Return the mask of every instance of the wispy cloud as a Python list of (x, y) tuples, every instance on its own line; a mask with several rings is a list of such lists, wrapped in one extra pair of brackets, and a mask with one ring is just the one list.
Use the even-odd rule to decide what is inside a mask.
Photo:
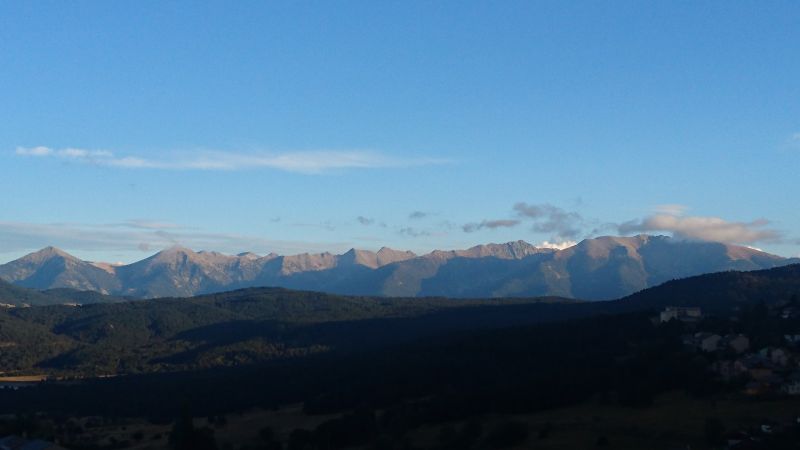
[(512, 219), (505, 219), (503, 220), (484, 220), (478, 223), (469, 223), (462, 226), (462, 231), (469, 233), (477, 231), (485, 228), (486, 229), (509, 228), (514, 227), (520, 224), (520, 220)]
[(49, 156), (55, 153), (51, 149), (46, 147), (38, 146), (39, 147), (26, 148), (22, 147), (18, 147), (15, 152), (17, 155), (24, 156), (34, 156), (38, 157)]
[(179, 229), (187, 230), (192, 228), (169, 222), (156, 221), (143, 219), (133, 219), (128, 221), (112, 224), (108, 224), (109, 227), (127, 228), (147, 230), (181, 230)]
[(447, 159), (427, 157), (397, 157), (373, 151), (352, 150), (348, 151), (327, 150), (274, 153), (257, 153), (251, 154), (216, 151), (200, 151), (168, 158), (150, 158), (131, 155), (118, 155), (108, 150), (89, 150), (76, 148), (54, 149), (42, 146), (36, 147), (18, 147), (15, 152), (20, 157), (55, 158), (96, 166), (133, 169), (229, 171), (264, 169), (269, 169), (308, 174), (316, 174), (339, 170), (354, 169), (402, 168), (450, 163)]
[(362, 225), (367, 226), (371, 225), (375, 223), (375, 219), (370, 218), (362, 216), (359, 216), (355, 219)]
[(418, 237), (431, 236), (434, 234), (429, 231), (425, 230), (421, 230), (413, 227), (403, 227), (398, 230), (398, 234), (404, 235), (410, 237)]
[(689, 209), (688, 206), (680, 204), (662, 204), (660, 205), (656, 205), (653, 209), (656, 213), (660, 214), (664, 214), (678, 216), (682, 215)]
[(737, 244), (751, 244), (759, 242), (778, 242), (782, 237), (781, 233), (769, 228), (770, 222), (765, 219), (760, 219), (749, 222), (732, 222), (716, 217), (686, 216), (662, 213), (652, 215), (639, 220), (633, 220), (619, 225), (618, 230), (621, 234), (657, 232), (669, 232), (678, 238), (710, 241)]
[(409, 219), (413, 220), (417, 220), (422, 219), (428, 216), (430, 214), (429, 213), (421, 211), (414, 211), (409, 214)]
[(323, 221), (325, 222), (311, 223), (307, 223), (299, 222), (291, 223), (290, 226), (297, 227), (313, 228), (322, 229), (328, 231), (336, 231), (336, 226), (330, 221)]
[(265, 254), (271, 252), (286, 254), (309, 252), (345, 250), (350, 247), (351, 243), (322, 243), (272, 240), (230, 233), (210, 233), (179, 225), (156, 221), (133, 220), (114, 224), (34, 223), (0, 221), (0, 240), (3, 244), (2, 249), (4, 253), (28, 251), (51, 245), (77, 252), (125, 252), (138, 251), (147, 252), (159, 250), (177, 244), (198, 250), (203, 249), (219, 251), (232, 254), (247, 251)]

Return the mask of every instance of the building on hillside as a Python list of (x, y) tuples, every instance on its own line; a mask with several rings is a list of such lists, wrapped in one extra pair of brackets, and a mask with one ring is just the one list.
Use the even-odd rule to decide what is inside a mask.
[(673, 320), (678, 320), (686, 322), (699, 321), (702, 317), (702, 312), (700, 307), (674, 307), (670, 306), (665, 308), (660, 314), (660, 322), (664, 323)]
[(789, 361), (789, 356), (786, 350), (781, 348), (767, 347), (760, 350), (758, 354), (772, 362), (774, 364), (780, 366), (786, 366)]
[(722, 347), (731, 349), (738, 354), (744, 353), (748, 350), (750, 346), (750, 342), (748, 337), (741, 334), (735, 335), (726, 335), (721, 345)]
[(719, 345), (722, 338), (720, 335), (704, 332), (695, 334), (694, 341), (699, 349), (705, 352), (714, 352), (718, 350), (720, 346)]
[(785, 394), (795, 396), (800, 394), (800, 372), (795, 372), (789, 376), (781, 387), (781, 391)]
[(800, 345), (800, 334), (788, 334), (784, 335), (784, 338), (788, 344), (795, 345), (795, 346)]
[(780, 317), (783, 319), (796, 319), (800, 318), (800, 308), (793, 306), (788, 306), (783, 309), (780, 313)]
[(23, 438), (19, 436), (12, 435), (0, 438), (0, 450), (67, 450), (53, 443), (41, 440), (31, 440)]
[(713, 362), (710, 366), (713, 372), (717, 373), (722, 379), (728, 381), (736, 378), (749, 377), (749, 368), (748, 368), (738, 360), (720, 360)]
[(735, 367), (734, 370), (737, 373), (747, 373), (751, 379), (759, 380), (767, 378), (773, 375), (776, 366), (767, 358), (757, 354), (753, 354), (739, 359), (734, 362)]

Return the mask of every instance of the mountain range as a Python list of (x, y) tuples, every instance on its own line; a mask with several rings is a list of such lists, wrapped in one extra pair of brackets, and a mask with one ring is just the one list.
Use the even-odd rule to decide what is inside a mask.
[(384, 248), (376, 252), (353, 249), (341, 255), (326, 253), (283, 256), (275, 254), (260, 256), (253, 253), (234, 255), (172, 247), (128, 266), (84, 261), (54, 247), (46, 248), (0, 266), (0, 279), (16, 285), (41, 290), (65, 288), (133, 298), (183, 297), (249, 287), (270, 286), (344, 294), (398, 297), (434, 296), (468, 298), (555, 296), (590, 300), (605, 300), (622, 297), (673, 279), (720, 271), (766, 269), (800, 262), (798, 258), (784, 258), (747, 247), (719, 243), (681, 240), (664, 236), (639, 235), (631, 237), (600, 237), (584, 240), (574, 246), (561, 250), (536, 247), (523, 241), (475, 246), (466, 250), (434, 251), (424, 255)]

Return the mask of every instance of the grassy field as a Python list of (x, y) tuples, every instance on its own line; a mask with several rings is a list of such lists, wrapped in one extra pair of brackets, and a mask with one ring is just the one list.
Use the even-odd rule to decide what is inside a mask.
[[(604, 437), (608, 444), (601, 448), (626, 450), (670, 450), (691, 448), (696, 450), (711, 449), (705, 442), (704, 429), (706, 418), (718, 419), (730, 431), (758, 426), (765, 420), (789, 424), (800, 415), (800, 399), (756, 400), (738, 396), (713, 400), (697, 400), (678, 393), (672, 393), (658, 398), (653, 406), (639, 409), (590, 403), (528, 415), (496, 415), (474, 418), (487, 433), (500, 424), (511, 421), (524, 423), (530, 431), (527, 441), (514, 449), (571, 449), (596, 448), (600, 438)], [(310, 416), (303, 413), (301, 405), (292, 405), (274, 411), (258, 410), (225, 415), (226, 425), (210, 424), (207, 418), (195, 418), (195, 427), (212, 427), (220, 449), (237, 449), (244, 445), (258, 445), (259, 431), (265, 427), (272, 428), (280, 440), (286, 443), (292, 430), (299, 428), (312, 430), (321, 423), (337, 416)], [(86, 432), (94, 442), (106, 444), (127, 442), (126, 448), (141, 450), (168, 450), (168, 438), (172, 425), (154, 425), (144, 420), (128, 419), (120, 424), (86, 427)], [(443, 428), (460, 429), (466, 422), (458, 422), (420, 428), (409, 433), (408, 440), (416, 448), (436, 448)], [(545, 438), (540, 437), (540, 431), (546, 428), (551, 429)], [(89, 419), (84, 418), (79, 421), (85, 424)]]
[[(639, 409), (595, 404), (586, 404), (529, 415), (495, 416), (481, 418), (484, 430), (489, 430), (498, 424), (509, 421), (525, 422), (531, 432), (526, 444), (514, 448), (560, 449), (594, 448), (602, 436), (609, 442), (604, 448), (625, 450), (660, 449), (668, 450), (692, 448), (697, 450), (711, 448), (705, 443), (704, 426), (707, 418), (719, 419), (728, 432), (760, 425), (765, 419), (781, 423), (792, 423), (800, 414), (800, 399), (756, 400), (737, 396), (727, 399), (695, 400), (677, 392), (659, 397), (653, 406)], [(435, 445), (443, 426), (422, 428), (413, 434), (412, 442), (418, 446), (428, 448)], [(546, 438), (539, 438), (539, 431), (547, 427), (551, 429)], [(447, 424), (458, 429), (464, 423)]]
[[(339, 415), (320, 415), (310, 416), (302, 413), (302, 405), (292, 405), (276, 410), (253, 410), (240, 414), (236, 413), (225, 415), (226, 425), (209, 424), (208, 418), (194, 418), (195, 427), (209, 427), (214, 429), (214, 435), (220, 449), (239, 449), (243, 444), (257, 447), (260, 442), (259, 433), (266, 425), (275, 431), (276, 437), (286, 442), (291, 432), (298, 428), (313, 429), (321, 423)], [(95, 426), (86, 426), (93, 418), (82, 418), (77, 421), (86, 429), (86, 439), (97, 444), (108, 446), (118, 443), (127, 443), (123, 448), (135, 450), (169, 450), (168, 438), (173, 424), (163, 425), (153, 424), (141, 419), (128, 419), (119, 423)]]

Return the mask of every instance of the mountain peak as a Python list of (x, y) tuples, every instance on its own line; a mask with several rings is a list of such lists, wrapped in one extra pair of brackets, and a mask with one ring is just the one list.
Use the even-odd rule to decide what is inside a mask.
[(393, 263), (408, 260), (416, 257), (417, 255), (413, 252), (392, 249), (388, 247), (383, 247), (375, 253), (378, 267), (381, 267)]
[(340, 263), (365, 266), (373, 269), (379, 267), (376, 253), (369, 251), (352, 248), (338, 257), (339, 264)]
[(6, 280), (23, 286), (41, 289), (54, 288), (69, 288), (83, 290), (93, 290), (104, 293), (116, 288), (117, 283), (109, 271), (89, 262), (81, 260), (55, 247), (49, 246), (16, 260), (0, 266), (0, 276)]
[(390, 247), (385, 246), (380, 248), (377, 252), (377, 254), (409, 254), (416, 255), (416, 254), (410, 251), (404, 250), (398, 250), (390, 248)]
[(175, 244), (175, 245), (169, 247), (161, 251), (160, 253), (197, 253), (192, 250), (179, 244)]
[(456, 256), (467, 257), (494, 257), (504, 259), (521, 259), (534, 254), (552, 251), (549, 249), (540, 249), (529, 243), (521, 240), (499, 244), (493, 243), (475, 246), (463, 251), (456, 251)]
[(170, 264), (176, 261), (183, 260), (195, 260), (203, 256), (188, 248), (178, 245), (173, 245), (143, 260), (132, 264), (135, 265), (139, 264), (168, 263)]
[(62, 250), (56, 247), (49, 246), (42, 249), (27, 255), (20, 259), (35, 262), (40, 262), (48, 260), (54, 258), (58, 257), (70, 260), (77, 260), (79, 259)]

